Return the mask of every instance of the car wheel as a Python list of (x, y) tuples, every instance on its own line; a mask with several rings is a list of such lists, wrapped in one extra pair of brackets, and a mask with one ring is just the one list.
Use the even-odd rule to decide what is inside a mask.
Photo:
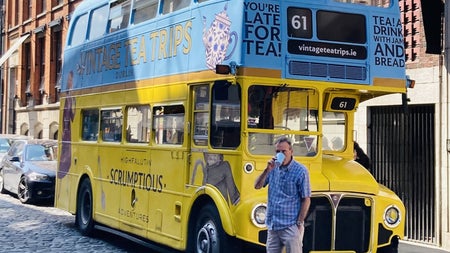
[(4, 187), (4, 183), (3, 170), (0, 170), (0, 193), (6, 193), (6, 191)]
[(229, 252), (228, 249), (229, 245), (228, 240), (229, 239), (228, 235), (224, 232), (218, 212), (214, 205), (209, 204), (202, 208), (195, 224), (193, 234), (195, 238), (195, 243), (192, 248), (194, 248), (194, 253), (216, 253)]
[(29, 203), (31, 202), (30, 195), (29, 187), (27, 182), (26, 177), (22, 176), (19, 182), (17, 196), (18, 194), (18, 199), (23, 203)]
[(93, 200), (92, 189), (91, 185), (90, 180), (86, 178), (82, 182), (79, 189), (77, 198), (77, 202), (76, 219), (75, 221), (78, 228), (82, 235), (88, 236), (92, 235), (94, 229), (93, 210)]

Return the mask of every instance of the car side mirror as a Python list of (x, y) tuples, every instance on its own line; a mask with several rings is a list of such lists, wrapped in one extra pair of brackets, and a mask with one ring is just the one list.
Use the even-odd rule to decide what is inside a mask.
[(11, 157), (10, 161), (13, 162), (20, 162), (20, 158), (17, 156), (13, 156), (15, 157)]

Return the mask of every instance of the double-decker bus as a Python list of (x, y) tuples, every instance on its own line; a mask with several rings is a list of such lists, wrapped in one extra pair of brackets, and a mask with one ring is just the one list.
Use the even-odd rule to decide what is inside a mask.
[(399, 240), (404, 236), (405, 208), (396, 194), (377, 182), (367, 170), (353, 160), (353, 137), (354, 115), (360, 102), (387, 94), (406, 93), (408, 84), (405, 74), (403, 38), (398, 2), (394, 0), (157, 0), (84, 0), (71, 15), (64, 55), (59, 140), (59, 163), (56, 184), (55, 205), (75, 215), (75, 222), (82, 234), (89, 235), (101, 227), (186, 252), (238, 252), (249, 245), (264, 249), (267, 233), (265, 222), (267, 190), (254, 190), (254, 182), (274, 153), (274, 141), (281, 136), (287, 136), (292, 140), (295, 158), (308, 168), (312, 187), (311, 206), (305, 224), (304, 252), (396, 252)]

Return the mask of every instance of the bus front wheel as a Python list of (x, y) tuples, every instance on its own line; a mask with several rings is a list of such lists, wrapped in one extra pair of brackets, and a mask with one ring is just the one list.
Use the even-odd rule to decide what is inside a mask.
[(90, 180), (86, 178), (81, 182), (77, 198), (77, 204), (76, 219), (75, 221), (78, 228), (82, 235), (88, 236), (91, 235), (94, 229), (93, 210), (93, 206), (92, 189), (91, 185)]
[(228, 237), (224, 231), (222, 227), (221, 221), (217, 210), (212, 204), (208, 204), (202, 208), (196, 221), (195, 226), (194, 234), (195, 238), (194, 251), (196, 253), (222, 253), (229, 252), (227, 249), (227, 241)]

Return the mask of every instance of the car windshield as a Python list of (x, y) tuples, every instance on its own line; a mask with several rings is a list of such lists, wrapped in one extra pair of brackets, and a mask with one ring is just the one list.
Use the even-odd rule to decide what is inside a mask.
[(9, 139), (0, 139), (0, 153), (6, 153), (8, 150), (10, 146), (10, 144), (8, 140)]
[(25, 160), (30, 161), (52, 161), (56, 159), (56, 153), (54, 147), (49, 146), (37, 145), (29, 145), (26, 151), (25, 158)]

